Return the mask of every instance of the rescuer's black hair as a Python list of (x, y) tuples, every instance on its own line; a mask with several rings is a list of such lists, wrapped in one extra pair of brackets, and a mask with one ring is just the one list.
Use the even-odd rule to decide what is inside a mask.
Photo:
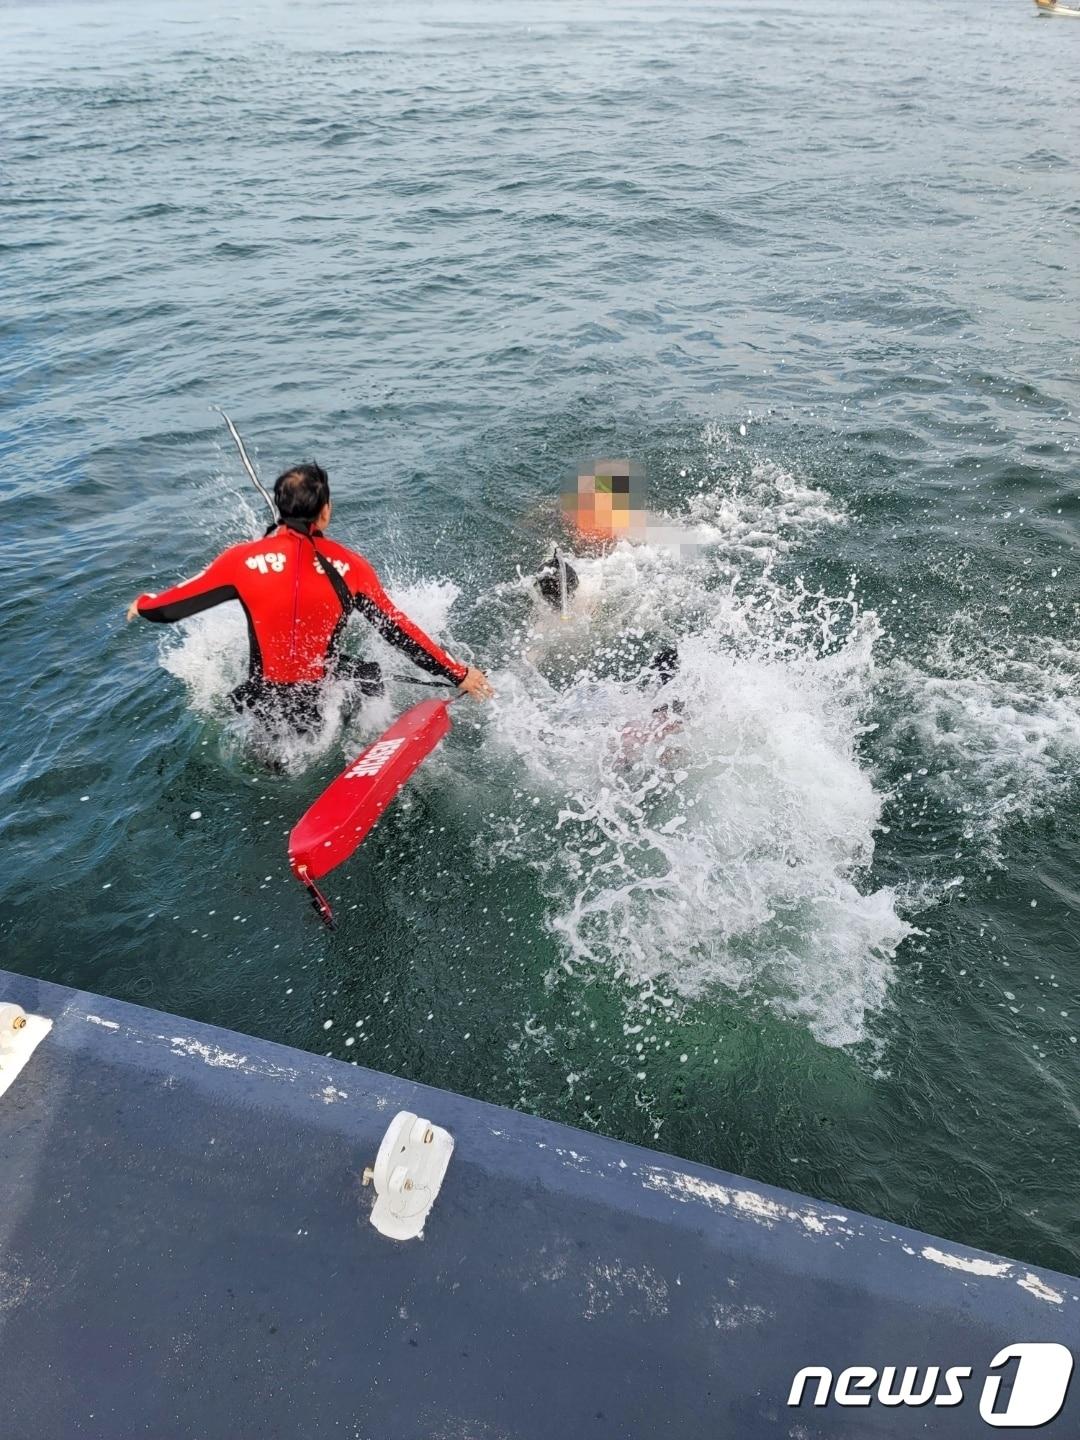
[(274, 484), (274, 500), (281, 518), (307, 521), (315, 521), (330, 498), (327, 472), (315, 461), (294, 466), (280, 475)]

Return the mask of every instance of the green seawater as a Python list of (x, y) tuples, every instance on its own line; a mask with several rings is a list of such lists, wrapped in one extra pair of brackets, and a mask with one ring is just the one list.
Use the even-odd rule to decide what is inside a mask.
[[(0, 773), (0, 930), (6, 967), (275, 1039), (599, 1130), (1068, 1272), (1079, 1268), (1080, 990), (1077, 779), (1080, 739), (1076, 449), (1080, 133), (1072, 122), (1080, 27), (1042, 20), (1021, 0), (867, 6), (844, 0), (691, 3), (203, 4), (0, 4), (0, 408), (4, 742)], [(347, 758), (423, 691), (395, 681), (385, 701), (285, 755), (280, 773), (258, 762), (224, 698), (244, 667), (244, 623), (230, 606), (165, 633), (122, 621), (132, 595), (169, 584), (263, 523), (212, 403), (231, 410), (265, 476), (313, 454), (331, 471), (337, 536), (368, 554), (408, 612), (492, 675), (495, 703), (456, 706), (454, 731), (352, 861), (327, 879), (341, 928), (325, 934), (287, 871), (287, 830)], [(582, 460), (607, 454), (641, 462), (659, 538), (596, 554), (561, 530), (554, 497)], [(642, 662), (673, 639), (680, 649), (681, 732), (628, 758), (625, 737), (658, 703)], [(537, 610), (526, 579), (560, 542), (582, 577), (581, 610), (564, 623)], [(350, 645), (383, 655), (357, 620)]]

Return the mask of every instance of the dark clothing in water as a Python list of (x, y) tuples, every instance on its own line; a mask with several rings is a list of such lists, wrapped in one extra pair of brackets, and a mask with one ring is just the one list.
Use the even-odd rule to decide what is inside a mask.
[[(251, 713), (261, 723), (271, 728), (286, 727), (300, 734), (308, 734), (318, 730), (323, 724), (326, 681), (281, 683), (271, 682), (260, 676), (252, 676), (231, 691), (230, 698), (238, 711)], [(332, 678), (346, 681), (354, 704), (358, 698), (382, 695), (384, 689), (380, 665), (350, 656), (338, 655), (333, 658)]]

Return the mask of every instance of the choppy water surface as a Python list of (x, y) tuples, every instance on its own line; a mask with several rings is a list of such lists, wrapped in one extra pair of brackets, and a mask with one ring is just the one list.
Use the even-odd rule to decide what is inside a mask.
[[(936, 3), (582, 4), (142, 6), (89, 3), (0, 6), (0, 205), (4, 683), (8, 701), (1, 809), (4, 961), (18, 969), (257, 1033), (603, 1130), (1060, 1268), (1076, 1270), (1080, 1045), (1076, 422), (1080, 133), (1072, 122), (1080, 27), (1041, 20), (1020, 0), (964, 9)], [(348, 754), (421, 692), (399, 683), (381, 707), (329, 730), (276, 775), (254, 762), (222, 699), (243, 668), (244, 626), (227, 608), (165, 634), (122, 624), (127, 599), (183, 575), (261, 523), (209, 403), (229, 405), (266, 474), (313, 452), (332, 470), (338, 534), (369, 554), (412, 614), (493, 674), (497, 704), (457, 708), (454, 733), (352, 863), (330, 878), (342, 929), (323, 934), (286, 871), (284, 834)], [(609, 453), (641, 460), (667, 542), (575, 554), (582, 594), (569, 622), (538, 614), (523, 581), (562, 536), (551, 499), (577, 460)], [(676, 639), (682, 730), (651, 738), (647, 655)]]

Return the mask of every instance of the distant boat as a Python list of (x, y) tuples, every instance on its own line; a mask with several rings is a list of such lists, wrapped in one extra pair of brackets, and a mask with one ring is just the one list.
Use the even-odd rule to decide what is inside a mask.
[(1075, 18), (1080, 19), (1080, 8), (1073, 8), (1061, 4), (1056, 0), (1035, 0), (1036, 9), (1044, 16), (1055, 16)]

